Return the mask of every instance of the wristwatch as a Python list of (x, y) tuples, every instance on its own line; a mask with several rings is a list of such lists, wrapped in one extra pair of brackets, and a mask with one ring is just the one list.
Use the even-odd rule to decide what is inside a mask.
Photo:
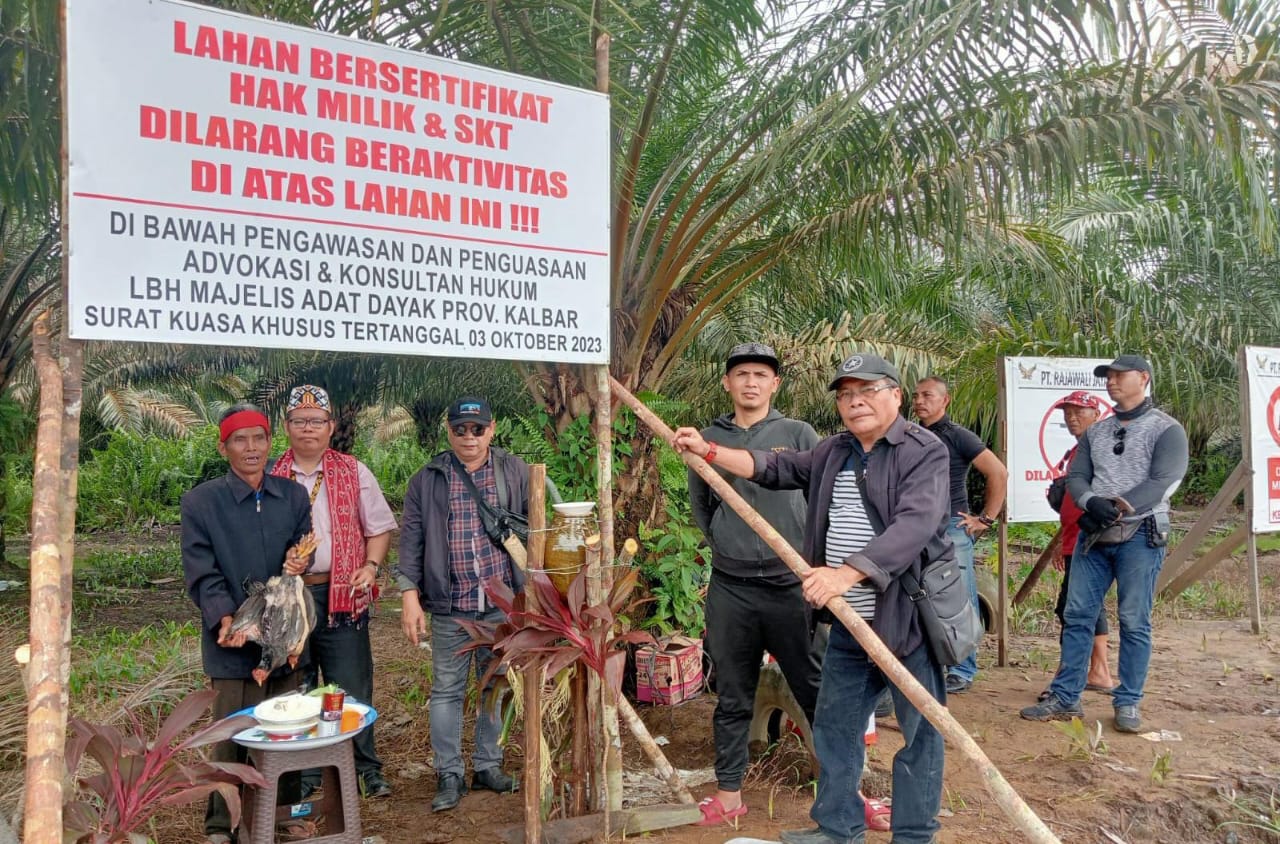
[(980, 522), (985, 526), (989, 528), (995, 524), (997, 520), (996, 518), (989, 517), (984, 514), (982, 514), (977, 517), (979, 522)]
[(375, 560), (370, 559), (366, 559), (365, 565), (371, 565), (376, 569), (380, 567), (380, 562)]

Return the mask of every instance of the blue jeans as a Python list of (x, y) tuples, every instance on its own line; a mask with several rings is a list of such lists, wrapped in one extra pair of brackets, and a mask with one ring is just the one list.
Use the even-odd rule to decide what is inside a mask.
[[(824, 661), (813, 731), (816, 752), (821, 768), (815, 801), (810, 816), (827, 835), (839, 841), (862, 841), (866, 830), (864, 807), (859, 791), (865, 752), (863, 734), (876, 702), (886, 685), (890, 687), (905, 745), (894, 757), (892, 831), (894, 844), (929, 844), (937, 831), (944, 767), (944, 742), (942, 736), (887, 679), (843, 625), (835, 624), (832, 628)], [(923, 643), (900, 661), (938, 701), (945, 703), (946, 696), (942, 668), (934, 661), (927, 643)]]
[[(952, 540), (955, 550), (955, 556), (969, 592), (972, 605), (981, 615), (975, 572), (974, 541), (960, 525), (960, 516), (952, 516), (947, 530), (948, 537)], [(948, 674), (957, 676), (969, 682), (973, 681), (978, 671), (976, 651), (959, 664), (948, 668)]]
[(1078, 702), (1086, 682), (1096, 622), (1106, 593), (1113, 581), (1117, 584), (1120, 639), (1118, 665), (1119, 683), (1112, 695), (1113, 706), (1135, 705), (1142, 699), (1151, 653), (1151, 615), (1156, 581), (1165, 556), (1165, 547), (1149, 547), (1145, 525), (1129, 541), (1115, 545), (1095, 545), (1086, 553), (1082, 551), (1083, 533), (1072, 556), (1071, 573), (1063, 621), (1061, 665), (1049, 689), (1064, 704), (1073, 705)]
[[(473, 664), (477, 681), (483, 676), (494, 656), (490, 650), (484, 649), (459, 655), (457, 650), (471, 642), (471, 638), (457, 622), (456, 618), (497, 622), (504, 618), (501, 610), (491, 609), (483, 613), (456, 613), (451, 616), (431, 615), (433, 674), (429, 704), (430, 734), (436, 772), (464, 775), (465, 769), (461, 754), (462, 729), (468, 676)], [(474, 772), (500, 767), (503, 761), (503, 753), (498, 743), (501, 731), (498, 700), (488, 696), (489, 689), (480, 695), (476, 720), (475, 748), (472, 759)]]

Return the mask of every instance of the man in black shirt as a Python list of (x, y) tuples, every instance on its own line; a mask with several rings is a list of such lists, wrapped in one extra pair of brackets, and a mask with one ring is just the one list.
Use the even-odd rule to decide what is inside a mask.
[[(297, 688), (302, 674), (286, 663), (271, 674), (261, 687), (250, 678), (261, 657), (261, 648), (240, 633), (228, 633), (234, 614), (246, 598), (245, 581), (264, 581), (281, 573), (302, 574), (308, 559), (296, 556), (291, 549), (311, 528), (310, 504), (306, 492), (294, 481), (264, 474), (270, 447), (269, 424), (263, 412), (249, 405), (237, 405), (222, 415), (218, 451), (230, 462), (229, 474), (197, 486), (181, 498), (182, 559), (187, 591), (201, 613), (202, 665), (217, 696), (213, 707), (215, 720)], [(209, 797), (205, 824), (206, 844), (230, 844), (232, 831), (228, 806), (216, 791)], [(215, 762), (245, 761), (245, 750), (229, 740), (215, 745), (211, 755)], [(294, 803), (301, 790), (299, 776), (283, 778), (280, 791), (282, 804)], [(297, 668), (306, 666), (305, 652)]]
[[(965, 577), (975, 609), (979, 609), (974, 556), (974, 540), (982, 536), (995, 522), (1002, 510), (1007, 487), (1008, 472), (1003, 463), (974, 433), (952, 421), (946, 412), (951, 399), (946, 381), (932, 375), (918, 382), (913, 395), (913, 411), (925, 428), (940, 438), (947, 447), (950, 455), (949, 465), (951, 505), (948, 533), (955, 547), (957, 560)], [(948, 668), (946, 684), (948, 694), (961, 694), (969, 689), (977, 675), (977, 661), (974, 653), (961, 664)], [(983, 506), (973, 513), (969, 506), (966, 483), (970, 464), (983, 474), (987, 483)]]

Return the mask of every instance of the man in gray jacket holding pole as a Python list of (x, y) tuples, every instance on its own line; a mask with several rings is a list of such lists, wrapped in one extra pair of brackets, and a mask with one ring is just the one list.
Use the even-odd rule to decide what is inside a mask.
[[(945, 704), (943, 672), (925, 638), (915, 606), (901, 578), (906, 571), (919, 577), (924, 561), (954, 560), (954, 549), (946, 534), (950, 504), (947, 448), (935, 435), (901, 417), (902, 391), (898, 369), (876, 354), (859, 352), (844, 360), (830, 384), (845, 431), (826, 439), (810, 450), (795, 453), (712, 448), (694, 428), (678, 429), (674, 447), (697, 454), (716, 467), (769, 488), (806, 490), (808, 505), (801, 555), (812, 565), (802, 580), (803, 597), (816, 608), (841, 595), (932, 696)], [(781, 833), (783, 844), (862, 844), (867, 829), (863, 803), (858, 793), (864, 756), (863, 731), (880, 693), (890, 684), (884, 674), (844, 625), (833, 625), (823, 665), (812, 733), (821, 769), (812, 816), (817, 828)], [(930, 844), (938, 828), (944, 756), (943, 737), (896, 687), (891, 687), (905, 744), (893, 760), (892, 838), (895, 844)], [(876, 531), (870, 508), (874, 508), (883, 529)]]
[[(698, 804), (704, 815), (701, 825), (713, 825), (742, 816), (747, 811), (741, 797), (741, 782), (749, 762), (748, 739), (764, 651), (774, 655), (801, 709), (812, 724), (819, 680), (819, 666), (812, 653), (808, 613), (798, 578), (731, 508), (723, 505), (704, 480), (690, 470), (689, 487), (693, 517), (712, 549), (712, 572), (706, 600), (707, 648), (715, 669), (717, 704), (713, 717), (718, 791)], [(770, 404), (780, 385), (779, 359), (771, 346), (752, 341), (734, 346), (727, 359), (722, 384), (735, 408), (702, 431), (703, 438), (713, 445), (784, 452), (807, 451), (820, 441), (810, 424), (786, 418)], [(772, 491), (726, 473), (735, 490), (793, 546), (801, 543), (806, 505), (802, 491)]]

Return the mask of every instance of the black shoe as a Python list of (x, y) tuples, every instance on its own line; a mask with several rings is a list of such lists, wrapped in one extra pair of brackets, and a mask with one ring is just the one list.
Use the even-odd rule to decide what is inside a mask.
[[(803, 830), (785, 830), (780, 833), (780, 841), (784, 844), (847, 844), (842, 841), (829, 835), (819, 827)], [(866, 839), (858, 839), (859, 844)]]
[(391, 795), (392, 789), (377, 768), (360, 775), (362, 795), (368, 799), (386, 798)]
[(1136, 733), (1140, 732), (1142, 724), (1139, 710), (1136, 704), (1118, 706), (1114, 707), (1114, 723), (1116, 731), (1131, 733)]
[(874, 712), (875, 718), (886, 718), (892, 716), (894, 712), (894, 703), (890, 692), (886, 689), (877, 701)]
[(950, 674), (946, 677), (945, 686), (948, 695), (962, 694), (970, 689), (973, 681), (964, 678), (955, 674)]
[(473, 790), (488, 790), (500, 793), (512, 793), (518, 791), (518, 784), (515, 779), (502, 771), (500, 767), (496, 767), (480, 771), (476, 771), (473, 776), (472, 786)]
[(1084, 718), (1083, 710), (1079, 703), (1072, 706), (1068, 706), (1060, 701), (1056, 695), (1050, 694), (1048, 698), (1033, 706), (1024, 708), (1020, 712), (1021, 717), (1026, 720), (1043, 721), (1059, 720), (1068, 721), (1075, 717)]
[(439, 812), (449, 810), (457, 806), (461, 798), (467, 791), (462, 774), (445, 773), (438, 776), (437, 791), (431, 803), (432, 812)]

